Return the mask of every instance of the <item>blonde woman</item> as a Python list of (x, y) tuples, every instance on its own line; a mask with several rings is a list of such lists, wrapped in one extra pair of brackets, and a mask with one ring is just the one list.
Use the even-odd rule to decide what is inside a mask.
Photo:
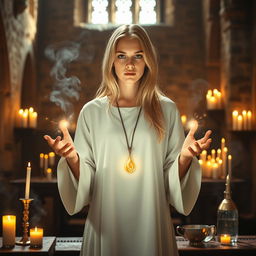
[(104, 57), (102, 69), (103, 79), (95, 99), (85, 104), (79, 115), (74, 144), (67, 129), (62, 127), (63, 138), (58, 137), (54, 139), (46, 135), (45, 139), (58, 155), (62, 157), (58, 165), (58, 186), (61, 198), (68, 213), (72, 215), (78, 212), (86, 205), (90, 205), (89, 211), (85, 226), (81, 255), (92, 256), (153, 256), (178, 255), (177, 247), (169, 210), (169, 204), (173, 205), (180, 213), (188, 215), (192, 209), (199, 193), (201, 180), (201, 171), (196, 156), (209, 147), (211, 141), (209, 137), (211, 132), (207, 131), (203, 138), (195, 141), (194, 134), (197, 128), (197, 124), (191, 129), (185, 140), (178, 110), (174, 102), (161, 94), (157, 86), (157, 63), (154, 48), (145, 30), (137, 25), (124, 25), (117, 28), (113, 33), (107, 45)]

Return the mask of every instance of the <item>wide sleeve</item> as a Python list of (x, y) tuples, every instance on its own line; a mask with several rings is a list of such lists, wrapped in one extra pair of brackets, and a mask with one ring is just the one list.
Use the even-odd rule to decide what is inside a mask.
[(166, 157), (164, 163), (164, 170), (166, 191), (169, 202), (176, 210), (182, 214), (187, 215), (190, 213), (197, 199), (200, 190), (201, 184), (201, 168), (196, 157), (193, 158), (190, 166), (188, 171), (181, 181), (179, 177), (179, 164), (178, 164), (180, 152), (185, 138), (184, 134), (184, 130), (182, 126), (179, 112), (174, 104), (175, 108), (171, 115), (170, 127), (168, 141)]
[(80, 174), (79, 181), (74, 177), (69, 167), (65, 158), (61, 158), (58, 164), (57, 171), (57, 179), (60, 196), (65, 208), (70, 215), (72, 215), (80, 211), (84, 206), (89, 204), (92, 191), (93, 187), (93, 182), (95, 170), (95, 166), (92, 149), (90, 132), (84, 111), (82, 110), (79, 115), (77, 125), (74, 142), (75, 147), (79, 156), (80, 166)]

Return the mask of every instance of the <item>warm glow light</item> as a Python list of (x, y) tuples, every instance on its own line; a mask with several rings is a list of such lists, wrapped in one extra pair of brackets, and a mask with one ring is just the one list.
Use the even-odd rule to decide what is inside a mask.
[(68, 121), (63, 119), (63, 121), (62, 119), (59, 123), (59, 128), (61, 129), (69, 127), (68, 126)]
[(189, 129), (190, 129), (194, 128), (197, 124), (197, 121), (196, 120), (192, 120), (190, 121), (189, 121), (187, 125)]
[(185, 115), (181, 115), (181, 119), (183, 127), (185, 125), (186, 125), (187, 120), (187, 116)]
[(230, 244), (231, 242), (231, 236), (228, 234), (224, 234), (220, 236), (220, 240), (221, 244)]

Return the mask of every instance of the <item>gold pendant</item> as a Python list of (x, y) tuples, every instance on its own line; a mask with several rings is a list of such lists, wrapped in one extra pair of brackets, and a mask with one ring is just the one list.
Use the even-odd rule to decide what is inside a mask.
[(124, 167), (127, 172), (129, 173), (133, 173), (136, 169), (135, 163), (133, 161), (131, 157), (130, 155)]

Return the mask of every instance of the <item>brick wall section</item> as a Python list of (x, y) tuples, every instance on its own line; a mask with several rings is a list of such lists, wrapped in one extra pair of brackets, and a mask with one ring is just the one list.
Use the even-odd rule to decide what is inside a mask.
[[(193, 115), (193, 109), (197, 107), (197, 99), (191, 99), (190, 95), (195, 85), (194, 81), (201, 78), (205, 79), (204, 73), (204, 40), (202, 28), (201, 9), (201, 1), (197, 0), (191, 1), (177, 1), (175, 12), (175, 24), (173, 27), (167, 26), (158, 26), (145, 27), (149, 33), (157, 49), (159, 57), (159, 83), (164, 92), (175, 101), (180, 109), (181, 113)], [(93, 29), (73, 27), (73, 1), (62, 0), (57, 2), (55, 1), (46, 0), (41, 1), (39, 19), (39, 54), (38, 59), (39, 63), (38, 84), (40, 86), (41, 118), (41, 127), (44, 128), (49, 125), (44, 119), (47, 116), (56, 119), (56, 112), (61, 116), (62, 111), (53, 104), (49, 102), (49, 97), (54, 81), (49, 75), (50, 71), (53, 66), (53, 62), (49, 61), (44, 55), (44, 51), (46, 47), (52, 44), (70, 40), (76, 40), (82, 32), (88, 33), (88, 40), (90, 45), (91, 61), (87, 61), (83, 59), (70, 63), (68, 70), (67, 75), (76, 75), (81, 81), (81, 97), (79, 101), (75, 106), (75, 114), (76, 116), (84, 103), (93, 98), (101, 80), (101, 64), (104, 51), (105, 45), (113, 29), (108, 29), (101, 31)], [(87, 49), (84, 46), (83, 50)]]

